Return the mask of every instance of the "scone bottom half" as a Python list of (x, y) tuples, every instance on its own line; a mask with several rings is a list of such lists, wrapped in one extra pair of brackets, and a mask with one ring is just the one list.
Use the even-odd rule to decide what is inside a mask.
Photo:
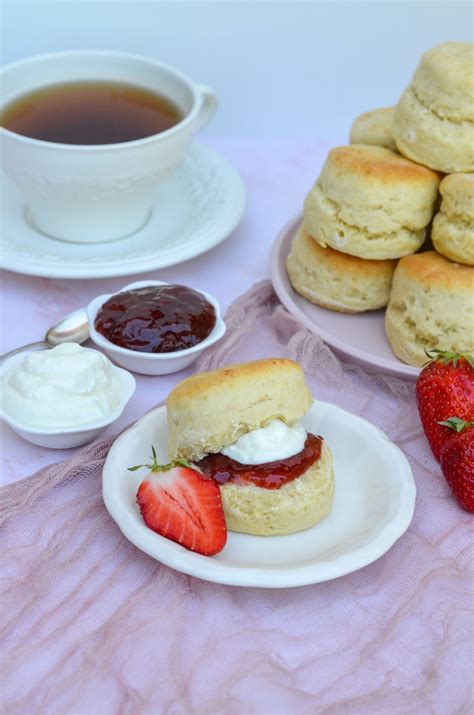
[[(167, 401), (169, 452), (170, 459), (185, 458), (220, 486), (227, 528), (232, 531), (257, 535), (277, 535), (293, 533), (313, 526), (330, 511), (334, 492), (334, 478), (331, 453), (323, 438), (305, 432), (299, 422), (312, 403), (313, 399), (300, 366), (290, 359), (269, 358), (196, 375), (179, 384), (170, 394)], [(283, 439), (278, 442), (281, 431)]]

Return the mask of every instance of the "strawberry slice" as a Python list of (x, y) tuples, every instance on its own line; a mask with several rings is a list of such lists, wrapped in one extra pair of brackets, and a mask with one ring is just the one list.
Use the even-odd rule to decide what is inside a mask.
[(138, 489), (137, 502), (146, 525), (158, 534), (176, 542), (188, 549), (204, 555), (215, 555), (224, 548), (227, 537), (226, 523), (218, 485), (197, 471), (184, 461), (177, 461), (162, 466), (157, 463), (156, 452), (152, 446), (152, 463), (129, 468), (131, 472), (145, 466), (150, 470)]

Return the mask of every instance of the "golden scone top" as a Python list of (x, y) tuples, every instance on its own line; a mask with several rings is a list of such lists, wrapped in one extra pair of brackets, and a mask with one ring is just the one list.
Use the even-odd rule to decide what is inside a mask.
[(427, 251), (411, 255), (400, 259), (397, 268), (397, 273), (404, 273), (418, 282), (424, 284), (429, 288), (433, 287), (437, 290), (442, 288), (450, 292), (471, 291), (474, 297), (474, 272), (471, 267), (461, 264), (452, 262), (435, 251)]
[(300, 366), (292, 360), (281, 358), (269, 358), (232, 365), (212, 371), (199, 373), (188, 378), (177, 385), (168, 395), (167, 404), (172, 406), (184, 400), (212, 390), (214, 392), (231, 389), (255, 380), (270, 377), (276, 380), (296, 376), (304, 381), (304, 375)]
[(334, 148), (328, 153), (328, 161), (344, 170), (367, 178), (372, 177), (379, 182), (387, 181), (391, 183), (398, 181), (406, 182), (412, 180), (419, 182), (433, 183), (437, 186), (440, 178), (438, 173), (426, 167), (420, 165), (386, 148), (372, 145), (353, 144)]

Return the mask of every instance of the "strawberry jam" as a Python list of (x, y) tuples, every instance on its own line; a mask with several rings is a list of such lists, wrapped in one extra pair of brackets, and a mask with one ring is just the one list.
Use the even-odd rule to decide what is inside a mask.
[(257, 465), (245, 465), (231, 459), (220, 453), (208, 455), (201, 460), (197, 464), (201, 471), (220, 485), (230, 482), (243, 484), (251, 483), (256, 486), (268, 489), (277, 489), (300, 476), (305, 472), (320, 458), (323, 438), (308, 433), (303, 450), (294, 456), (285, 459)]
[(215, 309), (201, 293), (182, 285), (151, 285), (144, 287), (125, 291), (112, 296), (103, 305), (95, 318), (95, 327), (98, 332), (114, 344), (132, 350), (147, 353), (165, 353), (187, 349), (203, 341), (210, 334), (216, 323)]

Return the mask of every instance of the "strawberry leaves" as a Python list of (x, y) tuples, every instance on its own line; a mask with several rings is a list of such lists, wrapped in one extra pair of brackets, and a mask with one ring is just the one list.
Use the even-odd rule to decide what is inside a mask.
[(185, 460), (178, 459), (166, 464), (159, 464), (156, 451), (153, 445), (151, 446), (152, 456), (148, 458), (150, 459), (150, 463), (137, 465), (126, 468), (130, 471), (136, 471), (142, 468), (146, 468), (153, 472), (165, 472), (175, 467), (182, 467), (191, 469), (195, 468)]

